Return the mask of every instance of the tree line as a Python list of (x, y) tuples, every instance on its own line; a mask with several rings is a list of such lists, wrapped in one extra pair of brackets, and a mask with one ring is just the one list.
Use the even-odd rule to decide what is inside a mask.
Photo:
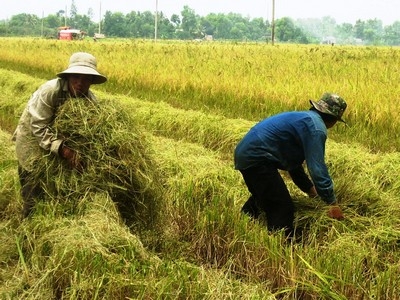
[[(92, 21), (93, 13), (92, 8), (84, 15), (80, 15), (73, 0), (67, 19), (64, 9), (42, 18), (35, 15), (23, 13), (12, 16), (9, 20), (0, 20), (0, 36), (40, 36), (48, 38), (57, 38), (57, 27), (67, 25), (71, 27), (85, 31), (91, 37), (100, 31), (108, 37), (131, 38), (138, 38), (149, 39), (154, 38), (156, 17), (155, 13), (148, 11), (143, 12), (135, 11), (125, 14), (118, 12), (106, 11), (105, 15), (100, 24)], [(305, 44), (314, 43), (347, 44), (382, 45), (400, 45), (400, 20), (384, 27), (381, 20), (375, 19), (365, 20), (357, 20), (355, 24), (347, 23), (337, 24), (334, 18), (328, 17), (294, 20), (288, 17), (284, 17), (274, 21), (274, 33), (275, 41), (285, 43), (300, 43)], [(211, 13), (205, 16), (201, 16), (188, 6), (184, 6), (180, 14), (174, 14), (169, 18), (160, 11), (157, 15), (157, 39), (172, 39), (189, 40), (211, 38), (217, 40), (250, 41), (260, 41), (267, 42), (271, 40), (272, 26), (271, 21), (260, 18), (249, 18), (236, 13)]]

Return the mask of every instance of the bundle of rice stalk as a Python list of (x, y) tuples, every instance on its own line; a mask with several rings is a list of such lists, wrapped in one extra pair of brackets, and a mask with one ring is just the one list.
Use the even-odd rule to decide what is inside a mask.
[(80, 160), (84, 167), (82, 173), (70, 168), (65, 160), (53, 155), (44, 155), (39, 162), (36, 175), (42, 183), (47, 195), (52, 199), (59, 200), (73, 208), (76, 203), (89, 192), (107, 192), (118, 205), (121, 215), (129, 225), (135, 225), (155, 226), (159, 220), (158, 216), (161, 209), (162, 184), (159, 169), (152, 158), (153, 154), (151, 146), (147, 141), (146, 134), (134, 118), (119, 107), (117, 103), (107, 102), (92, 103), (86, 99), (70, 99), (61, 107), (54, 121), (53, 129), (58, 137), (63, 137), (67, 146), (77, 151)]
[[(137, 235), (131, 233), (126, 226), (121, 226), (118, 213), (107, 193), (88, 193), (82, 201), (86, 203), (86, 208), (79, 217), (74, 218), (45, 215), (34, 218), (29, 222), (23, 222), (19, 228), (17, 241), (26, 269), (18, 268), (19, 276), (18, 280), (9, 280), (6, 285), (19, 293), (19, 299), (95, 299), (97, 294), (97, 299), (126, 299), (127, 293), (132, 291), (126, 287), (132, 285), (133, 278), (142, 276), (141, 270), (147, 269), (150, 273), (152, 267), (157, 268), (161, 261), (158, 257), (148, 252)], [(45, 203), (49, 206), (55, 206), (59, 209), (59, 205)], [(14, 243), (16, 238), (13, 233)]]

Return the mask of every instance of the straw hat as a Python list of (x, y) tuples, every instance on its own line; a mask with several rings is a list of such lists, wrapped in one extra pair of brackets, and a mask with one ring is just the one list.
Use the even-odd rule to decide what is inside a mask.
[(69, 65), (67, 69), (57, 74), (57, 77), (64, 78), (70, 74), (80, 74), (93, 75), (93, 80), (92, 84), (100, 84), (106, 82), (107, 78), (99, 73), (97, 70), (97, 65), (96, 58), (92, 55), (88, 53), (84, 52), (77, 52), (71, 55), (69, 62)]

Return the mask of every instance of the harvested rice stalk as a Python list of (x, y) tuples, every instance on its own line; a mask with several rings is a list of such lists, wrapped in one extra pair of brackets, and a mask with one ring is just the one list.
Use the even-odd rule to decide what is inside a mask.
[(159, 220), (158, 215), (161, 210), (162, 178), (158, 173), (159, 169), (152, 158), (153, 154), (145, 133), (132, 115), (125, 112), (115, 103), (110, 102), (95, 104), (83, 99), (71, 99), (62, 106), (55, 120), (53, 128), (58, 136), (62, 136), (65, 140), (66, 145), (78, 152), (80, 159), (84, 165), (84, 171), (80, 174), (75, 170), (71, 170), (63, 159), (52, 155), (44, 155), (39, 163), (37, 174), (45, 189), (47, 196), (53, 199), (62, 200), (73, 208), (79, 200), (89, 192), (107, 192), (117, 204), (124, 219), (130, 223), (139, 221), (146, 226), (155, 225)]

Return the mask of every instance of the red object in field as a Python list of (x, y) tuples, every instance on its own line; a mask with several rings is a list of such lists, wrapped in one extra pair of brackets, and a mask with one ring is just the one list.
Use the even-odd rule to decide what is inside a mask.
[(84, 38), (85, 34), (85, 32), (77, 29), (71, 29), (70, 27), (66, 26), (62, 27), (59, 27), (58, 30), (58, 39), (61, 40), (80, 40)]

